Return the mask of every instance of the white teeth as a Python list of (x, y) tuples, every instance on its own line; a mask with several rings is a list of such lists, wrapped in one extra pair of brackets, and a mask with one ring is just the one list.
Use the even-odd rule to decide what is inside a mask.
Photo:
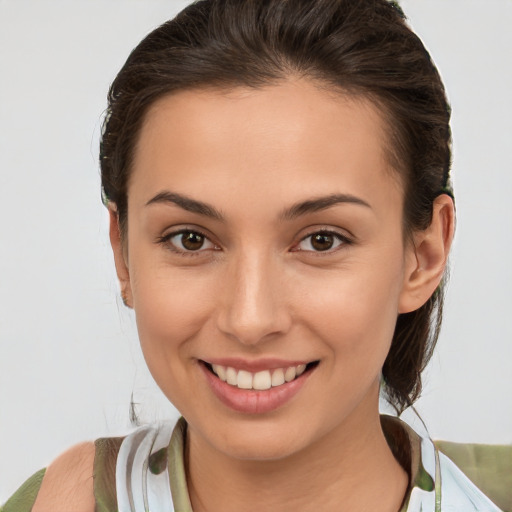
[(226, 382), (231, 385), (236, 386), (237, 386), (237, 373), (238, 373), (235, 369), (231, 367), (227, 367), (226, 370)]
[(272, 386), (275, 387), (283, 384), (285, 383), (284, 370), (280, 368), (273, 371), (271, 382)]
[(254, 374), (253, 381), (252, 385), (253, 389), (260, 390), (265, 390), (270, 389), (272, 385), (270, 371), (266, 370)]
[(302, 364), (285, 368), (279, 368), (272, 370), (264, 370), (253, 374), (245, 370), (237, 370), (232, 367), (228, 367), (216, 364), (212, 364), (213, 372), (223, 381), (228, 383), (229, 385), (248, 390), (252, 389), (257, 390), (267, 390), (273, 387), (277, 387), (285, 383), (290, 382), (304, 373), (306, 369), (306, 365)]
[(226, 371), (225, 367), (218, 365), (214, 365), (216, 364), (212, 365), (213, 370), (222, 381), (226, 381), (227, 379)]
[(252, 389), (253, 385), (253, 377), (251, 373), (243, 370), (239, 370), (241, 371), (238, 371), (237, 384), (238, 388), (243, 389)]
[(293, 381), (296, 376), (296, 368), (294, 367), (288, 367), (285, 372), (284, 377), (285, 377), (285, 381), (288, 382)]
[(303, 374), (306, 368), (306, 366), (305, 364), (301, 364), (296, 367), (296, 375), (299, 376)]

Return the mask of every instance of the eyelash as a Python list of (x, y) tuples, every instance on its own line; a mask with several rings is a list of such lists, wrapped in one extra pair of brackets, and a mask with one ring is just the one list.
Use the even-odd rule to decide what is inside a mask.
[(350, 238), (335, 231), (330, 230), (326, 229), (319, 229), (321, 230), (316, 230), (308, 234), (301, 239), (297, 245), (316, 235), (328, 236), (332, 237), (340, 243), (333, 249), (330, 248), (324, 251), (305, 250), (299, 249), (293, 249), (293, 252), (307, 252), (312, 253), (316, 255), (331, 254), (338, 251), (341, 247), (350, 245), (354, 242)]
[(163, 245), (167, 247), (173, 252), (181, 256), (190, 257), (195, 257), (200, 256), (204, 249), (202, 250), (200, 249), (195, 251), (191, 250), (186, 250), (177, 248), (171, 241), (174, 237), (186, 234), (192, 234), (201, 236), (204, 240), (209, 242), (215, 246), (215, 245), (206, 234), (195, 228), (193, 229), (183, 229), (169, 233), (157, 239), (156, 242)]
[[(215, 246), (215, 245), (206, 234), (197, 229), (182, 229), (170, 233), (158, 238), (156, 242), (160, 244), (165, 245), (173, 252), (186, 257), (193, 257), (200, 256), (205, 249), (200, 248), (196, 251), (192, 250), (183, 250), (178, 248), (170, 242), (174, 237), (186, 234), (198, 235)], [(312, 232), (303, 237), (295, 247), (296, 247), (308, 239), (316, 235), (331, 236), (339, 242), (339, 245), (332, 249), (330, 248), (324, 251), (319, 251), (299, 249), (294, 248), (291, 252), (307, 252), (320, 255), (325, 254), (331, 254), (339, 249), (339, 247), (350, 245), (354, 242), (347, 237), (335, 231), (323, 229), (325, 230), (320, 229)]]

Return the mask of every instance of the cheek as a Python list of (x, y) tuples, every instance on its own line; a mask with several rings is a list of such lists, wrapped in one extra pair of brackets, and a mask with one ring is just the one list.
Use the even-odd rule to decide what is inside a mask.
[(211, 314), (212, 299), (215, 293), (215, 287), (211, 277), (206, 274), (198, 279), (194, 269), (178, 269), (156, 262), (152, 263), (150, 259), (141, 257), (132, 265), (134, 270), (131, 274), (131, 280), (138, 331), (142, 349), (150, 370), (154, 373), (160, 367), (176, 366), (179, 354), (180, 359), (190, 357), (188, 340), (194, 338), (204, 326)]
[(365, 368), (373, 372), (378, 366), (379, 372), (389, 350), (396, 322), (403, 272), (402, 265), (392, 258), (381, 258), (379, 262), (367, 262), (327, 274), (321, 279), (312, 277), (310, 284), (315, 293), (295, 292), (303, 297), (301, 305), (304, 319), (310, 330), (314, 330), (317, 337), (324, 340), (333, 356), (332, 360), (334, 365), (342, 364), (350, 368), (350, 373), (361, 371)]
[[(157, 268), (139, 267), (133, 278), (133, 293), (138, 333), (142, 351), (148, 368), (154, 379), (162, 391), (179, 411), (188, 411), (195, 399), (192, 382), (197, 378), (194, 344), (211, 315), (212, 294), (215, 289), (207, 279), (192, 279), (190, 273), (172, 271), (168, 268)], [(183, 383), (191, 384), (185, 387)]]

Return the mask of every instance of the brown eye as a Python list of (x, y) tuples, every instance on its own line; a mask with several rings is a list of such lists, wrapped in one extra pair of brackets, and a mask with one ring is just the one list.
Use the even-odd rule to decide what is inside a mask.
[(296, 250), (300, 251), (317, 252), (324, 252), (329, 251), (333, 252), (339, 247), (351, 243), (349, 239), (338, 233), (325, 231), (321, 231), (319, 232), (313, 233), (303, 238), (297, 246)]
[(201, 249), (204, 244), (205, 237), (198, 233), (192, 232), (186, 232), (181, 234), (181, 243), (183, 247), (187, 250), (191, 251), (195, 251)]
[(311, 245), (315, 250), (320, 251), (324, 251), (332, 248), (334, 244), (334, 236), (330, 234), (325, 234), (319, 233), (311, 236)]
[(199, 253), (209, 249), (216, 249), (216, 246), (206, 236), (199, 232), (190, 230), (183, 230), (181, 231), (172, 233), (163, 237), (159, 241), (161, 243), (166, 245), (175, 252), (183, 254), (192, 253), (194, 252)]

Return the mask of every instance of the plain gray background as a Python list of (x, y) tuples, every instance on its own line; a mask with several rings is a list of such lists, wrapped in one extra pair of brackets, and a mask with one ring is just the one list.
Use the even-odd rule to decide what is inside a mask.
[[(146, 33), (176, 13), (188, 2), (153, 0), (0, 0), (0, 502), (5, 500), (23, 480), (72, 444), (101, 436), (122, 434), (131, 429), (128, 414), (132, 390), (142, 419), (151, 421), (178, 415), (155, 386), (144, 365), (137, 342), (134, 318), (120, 301), (107, 234), (107, 213), (101, 204), (97, 149), (101, 118), (108, 86), (130, 51)], [(432, 54), (444, 78), (453, 109), (454, 171), (458, 219), (444, 327), (437, 352), (426, 374), (425, 392), (417, 407), (433, 437), (476, 442), (512, 442), (512, 65), (512, 0), (402, 0), (411, 23)]]

